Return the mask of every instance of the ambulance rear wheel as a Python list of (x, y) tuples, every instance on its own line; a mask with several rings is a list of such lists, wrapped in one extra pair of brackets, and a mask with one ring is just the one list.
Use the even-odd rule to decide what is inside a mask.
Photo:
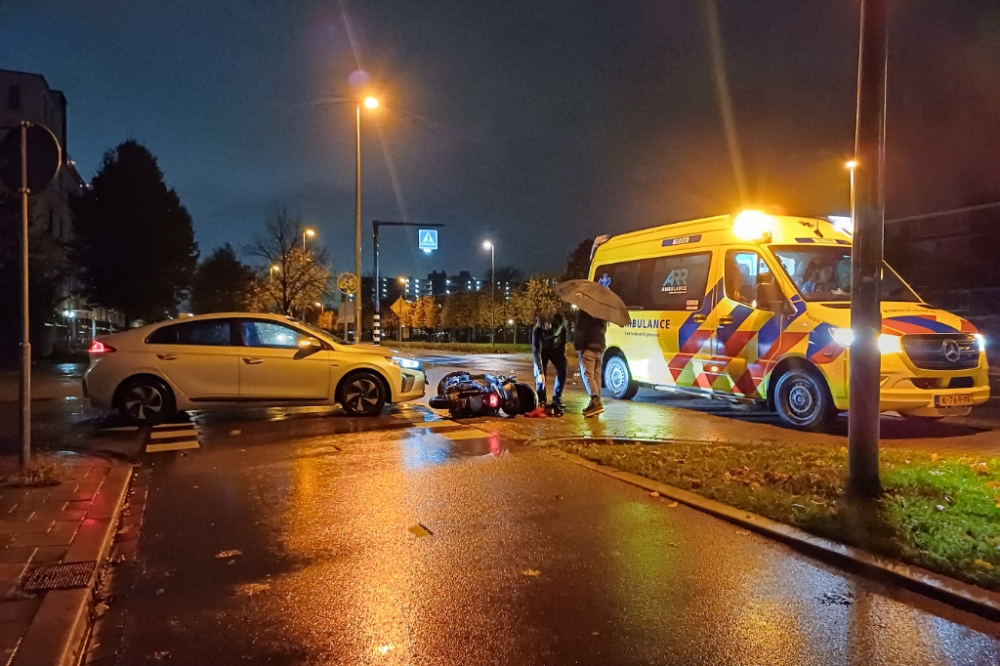
[(826, 431), (837, 414), (831, 395), (825, 381), (817, 372), (799, 368), (793, 368), (781, 375), (775, 388), (774, 401), (776, 410), (783, 421), (798, 429), (813, 431)]
[(632, 377), (626, 359), (616, 354), (609, 357), (604, 364), (603, 377), (603, 384), (614, 398), (624, 400), (631, 400), (637, 393), (639, 386)]

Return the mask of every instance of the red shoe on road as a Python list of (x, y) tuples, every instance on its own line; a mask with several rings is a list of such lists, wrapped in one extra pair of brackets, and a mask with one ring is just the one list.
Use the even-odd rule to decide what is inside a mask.
[(527, 418), (548, 418), (548, 417), (543, 406), (539, 405), (533, 410), (524, 414)]

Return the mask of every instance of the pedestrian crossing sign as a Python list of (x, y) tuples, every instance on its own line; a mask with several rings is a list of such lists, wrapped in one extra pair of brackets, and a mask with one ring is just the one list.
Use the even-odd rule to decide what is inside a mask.
[(419, 242), (419, 249), (427, 252), (438, 249), (438, 231), (434, 229), (420, 229), (418, 238)]

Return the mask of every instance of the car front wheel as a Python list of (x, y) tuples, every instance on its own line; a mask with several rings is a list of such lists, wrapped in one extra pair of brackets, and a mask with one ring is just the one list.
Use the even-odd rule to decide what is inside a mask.
[(616, 354), (608, 358), (604, 365), (603, 374), (603, 383), (614, 398), (624, 400), (631, 400), (637, 393), (639, 386), (632, 377), (626, 359)]
[(837, 413), (830, 393), (825, 381), (817, 373), (805, 369), (795, 368), (781, 375), (775, 388), (775, 408), (782, 420), (796, 428), (817, 432), (827, 430)]
[(133, 423), (141, 425), (155, 425), (171, 418), (177, 413), (172, 393), (165, 383), (152, 377), (141, 377), (129, 381), (123, 388), (119, 402), (119, 410), (123, 417)]
[(348, 414), (354, 416), (375, 416), (380, 414), (388, 398), (384, 385), (380, 378), (373, 373), (365, 371), (352, 374), (340, 384), (338, 401)]

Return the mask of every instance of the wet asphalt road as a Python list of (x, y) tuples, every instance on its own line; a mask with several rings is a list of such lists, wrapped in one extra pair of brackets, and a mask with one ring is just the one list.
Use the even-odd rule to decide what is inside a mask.
[[(265, 410), (195, 416), (200, 448), (180, 452), (142, 453), (149, 431), (95, 431), (117, 425), (67, 401), (52, 400), (40, 408), (54, 442), (63, 433), (73, 441), (135, 457), (149, 482), (132, 584), (111, 600), (111, 614), (122, 619), (122, 632), (103, 634), (94, 654), (105, 664), (166, 663), (217, 666), (239, 664), (1000, 664), (1000, 626), (911, 594), (838, 570), (738, 528), (546, 454), (490, 435), (489, 422), (470, 438), (468, 428), (429, 430), (419, 426), (428, 410), (413, 406), (369, 420), (348, 418), (330, 409)], [(498, 360), (479, 357), (467, 365), (495, 368)], [(432, 381), (448, 369), (432, 370)]]
[[(128, 599), (120, 664), (137, 664), (168, 655), (171, 663), (216, 665), (241, 664), (994, 664), (1000, 661), (999, 628), (910, 595), (897, 595), (685, 507), (669, 508), (663, 499), (531, 449), (512, 448), (495, 438), (453, 440), (419, 429), (394, 429), (273, 441), (248, 425), (247, 436), (206, 427), (201, 449), (145, 461), (153, 467), (139, 545), (140, 576)], [(409, 528), (423, 525), (432, 534), (418, 537)]]

